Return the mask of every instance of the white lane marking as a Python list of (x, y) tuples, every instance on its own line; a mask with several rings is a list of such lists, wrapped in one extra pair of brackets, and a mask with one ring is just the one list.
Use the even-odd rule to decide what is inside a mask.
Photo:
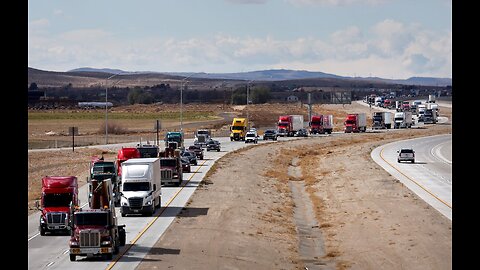
[(437, 145), (430, 150), (431, 155), (444, 162), (448, 164), (452, 165), (452, 161), (451, 161), (442, 155), (440, 149), (446, 144), (450, 142), (448, 141), (441, 143)]
[(45, 266), (48, 267), (52, 266), (55, 262), (54, 263), (53, 261), (49, 263)]

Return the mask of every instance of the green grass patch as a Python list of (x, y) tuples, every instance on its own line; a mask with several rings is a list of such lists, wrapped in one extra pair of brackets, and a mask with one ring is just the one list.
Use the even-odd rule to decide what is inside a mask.
[[(78, 112), (28, 112), (28, 120), (88, 120), (105, 119), (105, 112), (87, 112), (82, 111)], [(108, 119), (127, 120), (153, 120), (155, 119), (172, 120), (180, 119), (180, 112), (168, 112), (148, 113), (108, 112)], [(183, 121), (198, 121), (213, 120), (218, 118), (214, 112), (183, 112)]]

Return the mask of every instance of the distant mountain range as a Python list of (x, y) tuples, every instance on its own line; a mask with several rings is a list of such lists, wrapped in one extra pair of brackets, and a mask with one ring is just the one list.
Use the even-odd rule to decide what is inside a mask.
[(347, 77), (320, 72), (316, 72), (301, 70), (296, 70), (278, 69), (244, 72), (230, 73), (178, 72), (165, 72), (143, 71), (137, 71), (135, 72), (104, 68), (103, 69), (84, 67), (71, 70), (67, 72), (101, 72), (113, 74), (163, 74), (167, 75), (209, 79), (242, 80), (269, 81), (273, 81), (294, 80), (303, 79), (326, 78), (337, 79), (356, 80), (378, 82), (393, 84), (415, 85), (430, 86), (445, 86), (452, 85), (452, 78), (421, 77), (413, 77), (406, 79), (387, 79), (375, 77)]

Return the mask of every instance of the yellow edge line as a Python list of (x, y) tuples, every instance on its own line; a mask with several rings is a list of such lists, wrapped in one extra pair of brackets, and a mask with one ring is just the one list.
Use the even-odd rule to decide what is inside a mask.
[(161, 215), (165, 210), (166, 208), (177, 196), (189, 182), (198, 171), (206, 162), (208, 160), (204, 160), (204, 161), (190, 177), (181, 187), (177, 192), (168, 202), (162, 209), (155, 217), (133, 240), (129, 243), (127, 248), (119, 255), (117, 255), (113, 262), (110, 263), (106, 269), (106, 270), (110, 270), (118, 261), (138, 240), (149, 228)]
[(402, 172), (395, 166), (386, 160), (383, 156), (383, 152), (385, 148), (382, 148), (381, 152), (380, 153), (380, 157), (388, 164), (396, 170), (401, 174), (407, 178), (421, 188), (439, 201), (444, 204), (451, 209), (453, 207), (438, 197), (434, 194), (418, 183), (418, 182), (406, 175)]

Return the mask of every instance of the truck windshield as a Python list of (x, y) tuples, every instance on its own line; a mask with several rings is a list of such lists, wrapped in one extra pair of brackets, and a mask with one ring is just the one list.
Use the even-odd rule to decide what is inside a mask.
[(106, 213), (102, 213), (86, 212), (84, 213), (75, 213), (74, 221), (75, 225), (81, 225), (79, 226), (90, 225), (97, 225), (104, 226), (108, 225), (108, 214)]
[(93, 169), (93, 173), (114, 173), (115, 169), (114, 165), (113, 163), (109, 164), (101, 163), (95, 163)]
[(287, 127), (288, 125), (288, 123), (284, 123), (282, 122), (277, 124), (279, 125), (277, 126), (283, 127)]
[(373, 116), (373, 121), (381, 121), (382, 117), (383, 116)]
[(242, 126), (234, 126), (233, 125), (232, 130), (242, 130), (245, 128)]
[(210, 133), (207, 131), (198, 131), (197, 134), (200, 135), (207, 135)]
[(351, 125), (357, 123), (353, 120), (346, 120), (346, 124), (350, 124)]
[(176, 165), (176, 160), (172, 159), (160, 159), (160, 166), (163, 167), (163, 166), (168, 167), (175, 167)]
[(150, 183), (148, 182), (125, 182), (127, 183), (123, 183), (123, 191), (149, 191), (150, 189)]
[(72, 200), (72, 193), (48, 193), (43, 196), (44, 203), (44, 207), (68, 207), (70, 203)]

